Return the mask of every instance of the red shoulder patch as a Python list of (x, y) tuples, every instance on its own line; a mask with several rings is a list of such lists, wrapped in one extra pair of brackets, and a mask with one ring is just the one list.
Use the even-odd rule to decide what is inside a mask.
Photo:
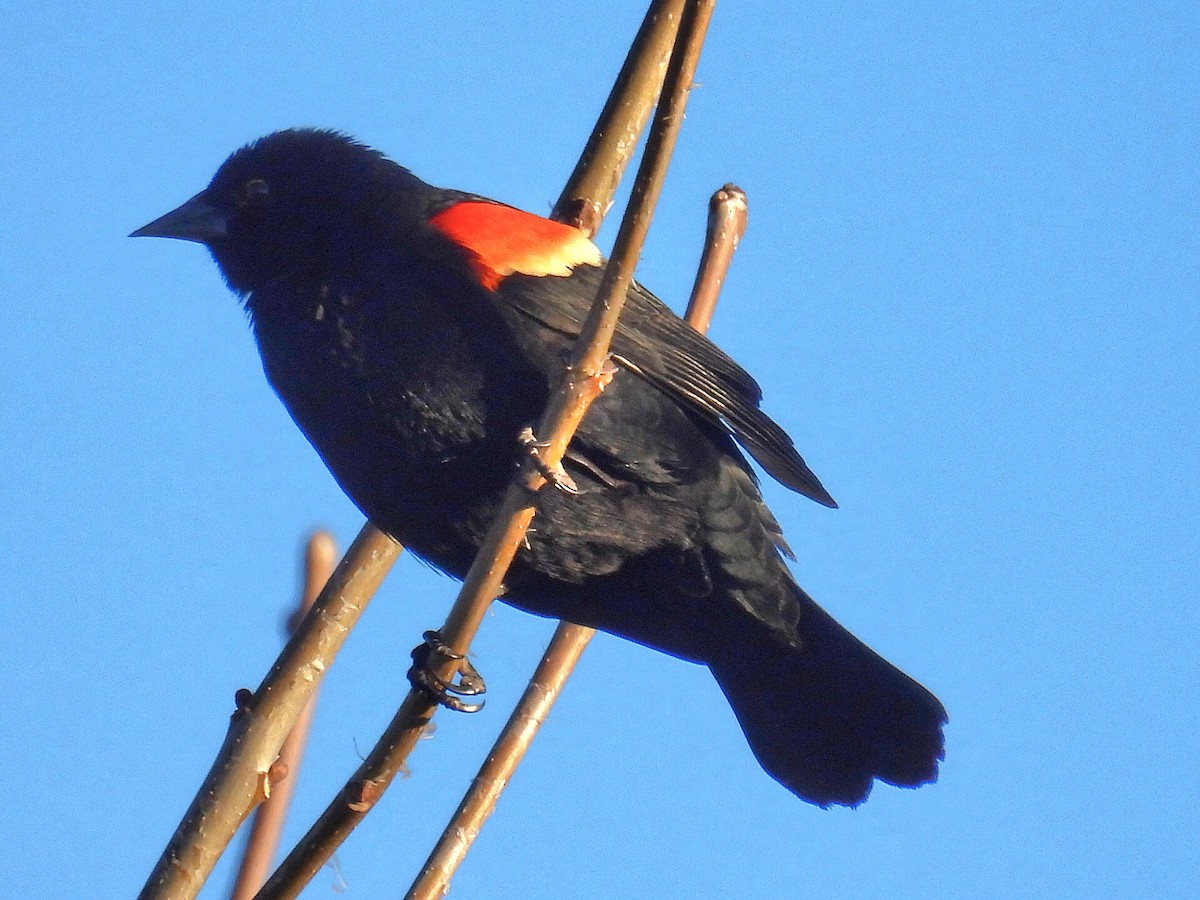
[(602, 259), (599, 249), (581, 232), (573, 227), (504, 205), (480, 201), (465, 201), (453, 205), (432, 216), (429, 221), (432, 227), (469, 252), (473, 271), (483, 286), (494, 291), (504, 278), (515, 273), (538, 276), (552, 275), (567, 276), (576, 265), (599, 265)]

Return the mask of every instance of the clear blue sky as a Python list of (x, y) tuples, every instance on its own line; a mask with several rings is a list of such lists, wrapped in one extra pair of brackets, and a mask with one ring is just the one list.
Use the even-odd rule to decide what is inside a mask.
[[(771, 485), (768, 496), (799, 556), (798, 580), (857, 634), (941, 695), (952, 717), (942, 782), (914, 793), (881, 787), (859, 811), (821, 811), (799, 802), (760, 771), (706, 671), (603, 636), (597, 640), (456, 881), (454, 897), (1184, 897), (1195, 887), (1198, 861), (1198, 462), (1200, 12), (1194, 3), (966, 4), (757, 2), (719, 6), (680, 148), (639, 278), (677, 307), (689, 288), (710, 191), (731, 179), (748, 190), (752, 221), (713, 328), (713, 337), (760, 378), (775, 414), (843, 507), (830, 512)], [(384, 150), (425, 178), (546, 212), (573, 163), (644, 9), (630, 3), (125, 4), (3, 3), (0, 260), (5, 280), (0, 538), (5, 548), (0, 679), (0, 892), (16, 897), (130, 898), (140, 886), (220, 744), (235, 689), (256, 684), (278, 648), (281, 611), (292, 603), (299, 540), (318, 523), (348, 543), (361, 523), (267, 387), (244, 318), (200, 247), (124, 236), (201, 188), (227, 154), (249, 139), (290, 124), (339, 127)], [(444, 716), (399, 783), (304, 896), (400, 896), (470, 777), (552, 631), (552, 624), (497, 606), (474, 649), (494, 695), (482, 716)], [(447, 610), (455, 584), (403, 559), (328, 676), (296, 812), (307, 823), (357, 763), (403, 695), (409, 649)], [(223, 897), (230, 871), (223, 864), (205, 897)]]

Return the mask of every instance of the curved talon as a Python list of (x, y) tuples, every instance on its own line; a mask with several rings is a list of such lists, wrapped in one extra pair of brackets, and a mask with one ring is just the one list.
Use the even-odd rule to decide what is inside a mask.
[[(437, 631), (431, 630), (424, 633), (423, 643), (412, 650), (413, 665), (408, 672), (409, 682), (439, 704), (455, 711), (471, 713), (480, 711), (487, 701), (481, 700), (477, 703), (468, 703), (458, 698), (476, 696), (486, 693), (486, 685), (476, 669), (464, 656), (453, 651), (442, 639)], [(445, 661), (457, 662), (458, 682), (443, 680), (436, 672), (434, 662), (435, 655)]]
[(538, 451), (548, 446), (548, 442), (537, 439), (531, 427), (525, 426), (518, 435), (518, 440), (532, 463), (539, 473), (552, 485), (557, 489), (570, 494), (580, 494), (579, 488), (560, 462), (553, 465), (547, 464)]

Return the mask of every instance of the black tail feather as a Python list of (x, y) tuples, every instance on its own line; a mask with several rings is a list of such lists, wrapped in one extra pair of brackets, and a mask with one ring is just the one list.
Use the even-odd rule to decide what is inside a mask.
[(760, 632), (729, 642), (729, 654), (707, 662), (735, 712), (755, 756), (766, 771), (800, 797), (825, 808), (835, 804), (855, 806), (866, 800), (875, 778), (897, 786), (914, 787), (936, 780), (943, 753), (942, 727), (948, 720), (944, 707), (930, 692), (869, 649), (796, 587), (803, 612), (798, 623), (801, 647), (787, 647)]

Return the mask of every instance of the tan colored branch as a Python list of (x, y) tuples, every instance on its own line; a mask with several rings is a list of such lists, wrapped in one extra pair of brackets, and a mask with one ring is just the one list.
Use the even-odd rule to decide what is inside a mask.
[(406, 900), (435, 900), (446, 895), (453, 875), (473, 844), (487, 818), (491, 815), (500, 796), (594, 634), (594, 629), (567, 622), (561, 622), (521, 698), (488, 756), (406, 896)]
[(551, 218), (573, 225), (593, 237), (609, 210), (621, 178), (636, 149), (641, 134), (662, 86), (684, 6), (684, 0), (655, 0), (650, 7), (587, 143), (551, 214)]
[[(406, 900), (435, 900), (446, 895), (452, 878), (485, 823), (595, 633), (594, 629), (567, 622), (561, 622), (512, 715), (406, 896)], [(685, 319), (700, 333), (707, 331), (724, 278), (748, 222), (745, 192), (728, 184), (711, 197), (706, 242)]]
[(710, 201), (705, 244), (689, 303), (686, 318), (692, 326), (703, 333), (707, 331), (729, 266), (747, 226), (748, 208), (746, 194), (734, 184), (727, 184), (712, 195)]
[[(538, 449), (545, 466), (558, 466), (569, 441), (589, 405), (609, 379), (607, 358), (608, 346), (638, 259), (680, 126), (714, 0), (690, 0), (685, 9), (654, 122), (625, 217), (596, 299), (584, 324), (561, 386), (552, 396), (536, 432), (546, 443)], [(336, 801), (329, 806), (260, 892), (259, 899), (295, 898), (388, 787), (432, 717), (435, 707), (422, 690), (411, 690), (382, 737)], [(534, 511), (530, 493), (546, 485), (545, 477), (532, 465), (510, 488), (464, 582), (464, 586), (440, 633), (451, 650), (464, 655), (491, 601), (501, 593), (501, 580), (522, 542)], [(443, 681), (451, 681), (457, 664), (449, 660), (436, 672)]]
[[(283, 829), (291, 799), (294, 792), (308, 734), (316, 707), (317, 695), (315, 691), (305, 705), (300, 717), (283, 743), (278, 759), (269, 772), (274, 789), (256, 811), (236, 879), (229, 900), (251, 900), (270, 872)], [(302, 592), (296, 611), (287, 624), (289, 635), (293, 633), (312, 607), (320, 592), (333, 573), (337, 560), (337, 547), (332, 535), (322, 531), (312, 535), (306, 543), (303, 558)]]
[(310, 614), (303, 620), (256, 692), (238, 691), (238, 703), (221, 750), (182, 821), (139, 895), (142, 900), (185, 900), (195, 897), (244, 818), (270, 791), (270, 771), (285, 740), (349, 632), (401, 550), (400, 545), (368, 524), (360, 533), (317, 600)]

